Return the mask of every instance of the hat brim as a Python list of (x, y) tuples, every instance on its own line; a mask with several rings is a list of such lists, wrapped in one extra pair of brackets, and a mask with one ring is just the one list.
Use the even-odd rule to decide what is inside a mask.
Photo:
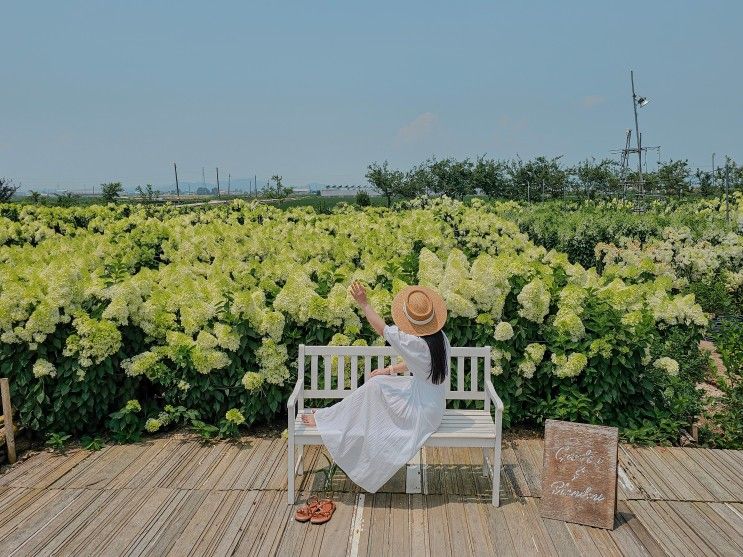
[[(402, 331), (406, 333), (418, 336), (424, 336), (436, 333), (443, 328), (447, 317), (447, 310), (445, 302), (442, 296), (434, 290), (428, 287), (414, 285), (410, 285), (403, 288), (394, 298), (392, 302), (391, 309), (392, 318), (395, 324)], [(422, 291), (428, 296), (432, 303), (433, 307), (433, 319), (428, 323), (424, 325), (418, 325), (411, 322), (405, 315), (403, 308), (405, 301), (410, 293), (414, 291)]]

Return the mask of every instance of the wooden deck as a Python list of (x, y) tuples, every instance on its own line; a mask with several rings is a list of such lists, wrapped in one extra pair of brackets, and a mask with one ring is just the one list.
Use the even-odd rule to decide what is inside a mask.
[[(178, 434), (133, 445), (110, 446), (96, 453), (76, 449), (60, 456), (45, 451), (22, 461), (0, 476), (0, 555), (197, 555), (370, 555), (457, 555), (743, 555), (743, 451), (620, 447), (619, 512), (613, 532), (539, 518), (541, 440), (517, 440), (504, 443), (500, 509), (490, 506), (489, 481), (481, 476), (480, 451), (467, 449), (429, 448), (424, 453), (423, 493), (416, 493), (415, 480), (406, 485), (410, 472), (403, 469), (376, 494), (365, 494), (340, 473), (334, 480), (334, 496), (339, 506), (332, 520), (322, 527), (293, 521), (293, 508), (286, 505), (286, 441), (278, 437), (246, 438), (243, 445), (222, 442), (206, 447), (190, 436)], [(308, 449), (307, 469), (301, 485), (305, 496), (321, 485), (325, 461), (316, 448)]]

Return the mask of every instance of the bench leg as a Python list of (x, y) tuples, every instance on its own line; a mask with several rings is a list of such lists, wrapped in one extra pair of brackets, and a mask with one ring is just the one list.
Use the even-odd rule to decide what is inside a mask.
[(299, 475), (303, 475), (304, 473), (304, 455), (305, 453), (304, 448), (304, 444), (298, 444), (299, 454), (299, 458), (297, 464), (297, 474)]
[(487, 477), (488, 475), (489, 470), (487, 454), (487, 448), (482, 448), (482, 473), (483, 477)]
[(290, 437), (288, 444), (288, 450), (287, 454), (288, 466), (287, 488), (288, 504), (290, 505), (294, 504), (295, 500), (295, 445), (293, 439)]
[(498, 507), (499, 503), (500, 478), (501, 464), (501, 441), (500, 437), (496, 439), (496, 444), (493, 450), (492, 475), (492, 502), (493, 506)]

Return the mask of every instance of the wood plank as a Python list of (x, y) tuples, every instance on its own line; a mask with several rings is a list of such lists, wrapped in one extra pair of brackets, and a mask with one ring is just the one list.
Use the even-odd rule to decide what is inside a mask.
[[(58, 480), (62, 478), (89, 456), (89, 451), (74, 451), (66, 456), (59, 455), (48, 462), (54, 466), (50, 468), (46, 468), (42, 474), (36, 476), (29, 482), (30, 478), (24, 478), (30, 484), (28, 487), (41, 488), (53, 487)], [(27, 482), (17, 482), (22, 484)]]
[(178, 504), (184, 498), (184, 492), (162, 488), (146, 490), (147, 496), (136, 506), (127, 506), (120, 510), (114, 510), (118, 515), (110, 535), (103, 539), (99, 538), (97, 546), (88, 545), (83, 551), (88, 551), (92, 554), (129, 554), (145, 537), (150, 538), (147, 534), (152, 528), (155, 523), (162, 520), (162, 514), (169, 515), (174, 504)]
[(624, 469), (641, 492), (645, 494), (645, 499), (662, 499), (665, 495), (657, 485), (658, 480), (649, 474), (645, 469), (644, 463), (632, 452), (630, 445), (620, 445), (619, 454)]
[(5, 520), (0, 526), (0, 555), (7, 555), (16, 550), (27, 540), (42, 529), (60, 513), (83, 494), (83, 490), (45, 490), (41, 496), (29, 502), (27, 506), (17, 510), (10, 518)]
[[(627, 543), (627, 539), (637, 540), (637, 542), (642, 548), (637, 550), (638, 554), (642, 555), (646, 553), (654, 557), (664, 556), (668, 554), (663, 548), (641, 520), (626, 502), (618, 502), (617, 509), (617, 518), (621, 525), (612, 532), (612, 536), (616, 539), (623, 538), (622, 543), (616, 544), (629, 554), (635, 553), (628, 548), (634, 547), (634, 543), (631, 544)], [(625, 527), (629, 527), (629, 532)]]
[[(294, 509), (286, 504), (285, 493), (278, 491), (274, 515), (264, 526), (267, 534), (264, 540), (261, 548), (261, 552), (266, 555), (280, 555), (278, 549), (282, 539), (285, 527), (289, 521), (294, 521)], [(335, 555), (331, 551), (328, 555)]]
[[(534, 527), (535, 522), (534, 517), (529, 515), (535, 513), (536, 505), (533, 506), (529, 504), (530, 498), (524, 498), (516, 502), (505, 505), (498, 509), (494, 509), (494, 512), (501, 510), (509, 531), (510, 537), (517, 555), (532, 555), (545, 553), (550, 554), (548, 550), (540, 540), (541, 537)], [(495, 539), (493, 543), (498, 543), (499, 539)], [(554, 553), (554, 544), (550, 541)], [(546, 536), (550, 536), (545, 531)]]
[(409, 495), (402, 493), (391, 494), (390, 511), (390, 526), (391, 530), (389, 540), (389, 545), (386, 552), (390, 555), (410, 555), (411, 551), (411, 539), (409, 509)]
[(475, 555), (466, 522), (466, 515), (461, 495), (449, 494), (445, 498), (447, 520), (452, 554), (458, 556)]
[(462, 497), (462, 502), (464, 509), (464, 521), (468, 529), (472, 549), (474, 555), (493, 555), (497, 553), (496, 546), (492, 545), (491, 537), (488, 534), (488, 522), (485, 514), (481, 512), (481, 508), (491, 503), (489, 498), (484, 499), (474, 495)]
[(191, 554), (192, 550), (205, 555), (205, 548), (213, 539), (220, 524), (225, 518), (219, 510), (230, 510), (238, 496), (237, 492), (209, 491), (196, 511), (191, 517), (170, 548), (168, 555), (175, 556), (182, 556)]
[(140, 456), (134, 460), (115, 477), (106, 487), (108, 489), (121, 489), (126, 488), (133, 478), (139, 473), (164, 449), (172, 444), (172, 438), (168, 437), (162, 437), (134, 444), (140, 451)]
[(715, 470), (718, 481), (725, 483), (732, 492), (735, 500), (739, 500), (743, 499), (743, 477), (735, 459), (730, 459), (727, 455), (727, 451), (716, 449), (697, 449), (697, 452), (690, 452), (690, 456), (697, 457), (697, 461), (706, 466), (708, 469)]
[(221, 511), (221, 516), (213, 521), (216, 527), (210, 531), (211, 538), (208, 543), (201, 543), (193, 550), (192, 555), (199, 556), (204, 554), (213, 555), (230, 555), (234, 547), (238, 544), (243, 533), (251, 521), (258, 508), (258, 502), (262, 494), (258, 491), (253, 490), (249, 491), (230, 491), (226, 492), (229, 508)]
[(727, 501), (732, 500), (733, 495), (725, 486), (718, 481), (718, 478), (713, 477), (706, 468), (700, 465), (695, 459), (690, 456), (689, 452), (696, 449), (684, 449), (676, 447), (672, 447), (667, 449), (670, 454), (688, 471), (689, 476), (693, 477), (695, 481), (700, 482), (715, 501)]
[(598, 550), (599, 553), (602, 557), (606, 556), (621, 557), (625, 554), (617, 545), (611, 535), (609, 530), (595, 527), (590, 527), (586, 529), (588, 534), (591, 537)]
[(657, 474), (668, 488), (667, 493), (672, 494), (672, 499), (689, 501), (692, 500), (704, 500), (706, 494), (706, 490), (698, 491), (687, 480), (683, 473), (680, 473), (674, 465), (676, 460), (671, 457), (663, 458), (655, 448), (645, 447), (636, 449), (647, 464), (654, 469)]
[(578, 549), (578, 554), (584, 556), (602, 555), (600, 548), (596, 544), (593, 538), (590, 534), (591, 527), (572, 523), (565, 523), (575, 544)]
[(450, 539), (449, 526), (446, 508), (446, 496), (442, 494), (431, 494), (427, 496), (425, 501), (426, 505), (427, 527), (429, 542), (429, 548), (432, 555), (452, 555), (452, 545)]
[[(349, 553), (352, 555), (365, 556), (369, 555), (370, 530), (371, 518), (373, 506), (373, 496), (362, 493), (358, 493), (357, 497), (353, 527), (354, 529), (350, 535), (349, 546)], [(354, 554), (354, 547), (356, 551)]]
[(107, 548), (110, 540), (114, 538), (123, 526), (124, 521), (133, 514), (138, 512), (149, 495), (147, 492), (127, 489), (111, 490), (114, 495), (107, 505), (102, 507), (100, 511), (90, 517), (81, 528), (79, 533), (66, 539), (60, 546), (58, 552), (63, 555), (92, 555)]
[(116, 491), (88, 490), (82, 490), (81, 495), (61, 512), (34, 534), (26, 537), (24, 544), (17, 547), (21, 554), (38, 555), (49, 555), (59, 553), (59, 547), (78, 535), (99, 513), (110, 506), (116, 495)]
[(738, 512), (728, 503), (714, 503), (702, 504), (698, 504), (711, 520), (716, 520), (717, 525), (726, 532), (730, 540), (736, 544), (740, 549), (743, 555), (743, 513)]
[(167, 442), (155, 452), (149, 460), (138, 470), (134, 471), (134, 474), (130, 476), (128, 481), (120, 487), (136, 489), (143, 488), (150, 479), (153, 474), (157, 472), (167, 462), (172, 459), (178, 448), (177, 438), (167, 439)]
[(372, 556), (387, 554), (390, 543), (391, 531), (391, 495), (388, 493), (367, 494), (367, 499), (373, 499), (369, 527), (368, 555)]
[(732, 540), (728, 538), (723, 528), (718, 528), (717, 523), (720, 521), (710, 521), (706, 514), (698, 509), (694, 503), (684, 502), (668, 502), (668, 504), (683, 521), (687, 529), (692, 531), (701, 538), (712, 551), (721, 553), (725, 555), (736, 555), (740, 550)]
[(620, 453), (620, 461), (617, 467), (618, 483), (617, 500), (638, 499), (646, 497), (635, 483), (634, 480), (621, 462), (621, 450)]
[(512, 442), (503, 444), (501, 455), (502, 463), (502, 476), (510, 485), (515, 495), (519, 497), (527, 497), (532, 496), (530, 488), (523, 470), (521, 467)]
[(346, 555), (347, 553), (350, 532), (356, 498), (355, 494), (349, 493), (334, 493), (332, 498), (336, 505), (336, 509), (331, 520), (324, 525), (314, 527), (324, 528), (324, 531), (319, 548), (319, 554), (325, 556)]
[[(663, 551), (666, 555), (683, 555), (687, 554), (688, 548), (684, 545), (684, 541), (658, 517), (656, 512), (654, 512), (651, 501), (635, 500), (626, 503), (635, 518), (661, 547)], [(643, 540), (646, 549), (649, 545)]]
[(512, 446), (516, 455), (518, 464), (522, 471), (528, 487), (531, 496), (538, 497), (541, 495), (541, 471), (542, 463), (535, 463), (532, 454), (530, 446), (526, 440), (518, 440), (512, 442)]
[[(265, 547), (273, 544), (273, 538), (268, 528), (282, 502), (281, 493), (277, 491), (271, 492), (258, 492), (258, 496), (253, 504), (253, 509), (243, 522), (238, 535), (228, 550), (227, 555), (252, 555), (267, 554)], [(285, 502), (282, 507), (282, 511), (287, 508)]]
[(51, 500), (60, 493), (58, 490), (47, 490), (24, 488), (18, 491), (10, 502), (4, 505), (0, 510), (0, 538), (5, 534), (12, 532), (19, 522), (23, 517), (33, 513), (38, 509), (48, 505)]
[(428, 557), (431, 553), (429, 547), (429, 543), (427, 527), (427, 512), (424, 495), (420, 494), (410, 494), (409, 515), (410, 541), (411, 549), (410, 553), (411, 557)]
[(506, 518), (510, 511), (504, 509), (508, 507), (516, 505), (521, 503), (516, 502), (515, 495), (511, 494), (514, 502), (502, 503), (501, 507), (497, 508), (489, 504), (481, 505), (480, 509), (486, 520), (488, 527), (486, 530), (490, 538), (490, 545), (496, 549), (496, 555), (501, 555), (509, 557), (519, 555), (513, 542)]
[(557, 555), (569, 557), (580, 554), (580, 552), (566, 523), (562, 521), (545, 518), (541, 518), (545, 528), (548, 533), (556, 551)]

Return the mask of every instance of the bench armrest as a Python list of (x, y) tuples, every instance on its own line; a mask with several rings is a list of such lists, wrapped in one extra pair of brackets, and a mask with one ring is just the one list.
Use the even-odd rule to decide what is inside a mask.
[(303, 387), (304, 377), (299, 376), (296, 384), (288, 400), (287, 405), (287, 409), (290, 410), (296, 405), (299, 396), (302, 395), (303, 397)]
[(504, 408), (503, 404), (500, 398), (497, 394), (491, 381), (489, 378), (485, 378), (485, 386), (486, 392), (490, 401), (492, 402), (496, 409), (496, 413), (497, 412), (503, 413)]

